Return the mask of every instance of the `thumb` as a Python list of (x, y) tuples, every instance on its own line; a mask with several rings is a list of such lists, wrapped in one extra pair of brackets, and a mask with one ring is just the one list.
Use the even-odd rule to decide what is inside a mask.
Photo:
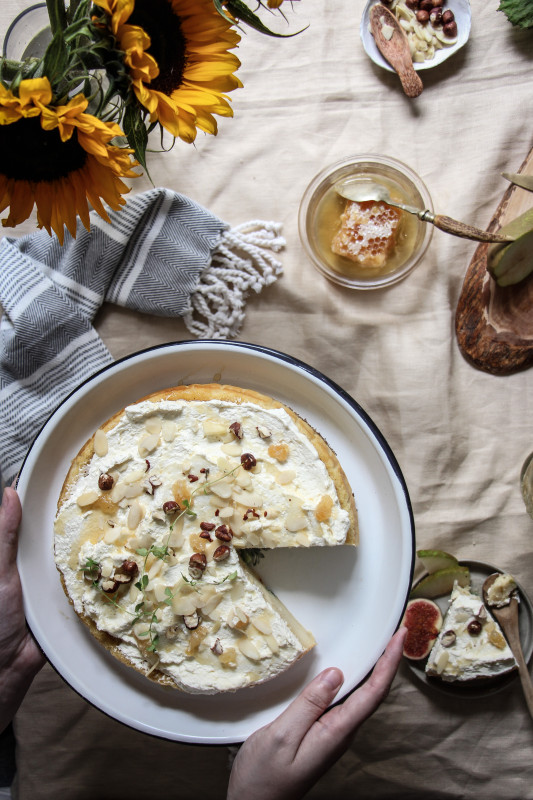
[(4, 573), (6, 569), (12, 566), (15, 562), (17, 554), (18, 538), (18, 529), (21, 519), (22, 512), (19, 498), (16, 491), (7, 486), (4, 491), (0, 508), (0, 574)]
[(293, 754), (297, 751), (303, 738), (315, 722), (326, 710), (335, 697), (343, 683), (344, 677), (342, 672), (337, 668), (328, 668), (313, 679), (272, 725), (276, 727), (280, 733), (285, 733), (289, 746), (293, 746)]

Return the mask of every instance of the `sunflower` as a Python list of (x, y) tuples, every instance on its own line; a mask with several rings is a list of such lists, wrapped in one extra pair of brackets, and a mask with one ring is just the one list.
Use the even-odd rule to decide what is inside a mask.
[(82, 94), (75, 96), (64, 105), (53, 106), (51, 85), (46, 77), (20, 81), (18, 97), (0, 83), (0, 213), (9, 207), (9, 216), (1, 221), (4, 226), (15, 226), (27, 219), (35, 204), (39, 227), (55, 232), (62, 244), (65, 224), (72, 236), (76, 236), (76, 218), (78, 214), (88, 231), (90, 226), (88, 202), (104, 219), (109, 220), (102, 201), (115, 210), (126, 203), (122, 196), (130, 190), (120, 178), (136, 176), (130, 150), (108, 144), (113, 137), (124, 135), (117, 124), (104, 122), (84, 112), (89, 102)]
[(194, 141), (198, 129), (211, 134), (217, 134), (217, 124), (213, 114), (228, 117), (234, 115), (226, 93), (243, 85), (233, 73), (240, 65), (238, 58), (228, 51), (238, 45), (240, 38), (229, 22), (217, 11), (211, 0), (94, 0), (110, 17), (108, 24), (124, 54), (124, 58), (138, 102), (150, 113), (150, 121), (160, 123), (174, 136), (188, 142)]

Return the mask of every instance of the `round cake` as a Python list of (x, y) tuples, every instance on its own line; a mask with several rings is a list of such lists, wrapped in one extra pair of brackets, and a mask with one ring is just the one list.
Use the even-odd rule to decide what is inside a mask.
[(261, 683), (283, 672), (315, 645), (314, 638), (263, 584), (251, 567), (267, 548), (357, 545), (358, 536), (357, 514), (352, 491), (337, 457), (321, 435), (289, 407), (267, 396), (248, 389), (218, 384), (197, 384), (160, 390), (123, 409), (104, 422), (73, 460), (60, 494), (54, 530), (55, 559), (65, 591), (76, 612), (98, 640), (119, 660), (159, 683), (189, 692), (212, 694)]

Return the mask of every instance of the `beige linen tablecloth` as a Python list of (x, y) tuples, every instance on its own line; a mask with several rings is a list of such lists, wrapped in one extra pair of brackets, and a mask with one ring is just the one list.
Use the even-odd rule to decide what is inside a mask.
[[(472, 34), (467, 46), (442, 66), (423, 74), (425, 89), (416, 101), (403, 96), (397, 77), (375, 67), (363, 51), (358, 31), (365, 0), (302, 0), (286, 10), (294, 28), (310, 25), (301, 35), (281, 42), (248, 31), (239, 49), (243, 89), (233, 93), (234, 119), (221, 121), (217, 138), (200, 135), (194, 147), (178, 142), (171, 153), (149, 155), (153, 183), (183, 192), (233, 225), (254, 218), (283, 221), (287, 245), (283, 254), (284, 274), (273, 286), (250, 298), (240, 339), (284, 351), (324, 372), (362, 405), (386, 437), (400, 464), (411, 494), (418, 547), (441, 547), (464, 559), (486, 561), (511, 571), (533, 597), (533, 521), (526, 515), (518, 484), (520, 465), (533, 446), (531, 371), (499, 378), (475, 370), (463, 359), (455, 340), (454, 316), (462, 282), (476, 244), (435, 232), (425, 260), (409, 278), (387, 291), (356, 292), (334, 286), (314, 271), (300, 245), (297, 227), (298, 204), (309, 181), (321, 168), (351, 153), (377, 153), (402, 159), (423, 177), (438, 211), (481, 226), (487, 225), (506, 187), (500, 171), (516, 171), (533, 145), (533, 33), (513, 29), (494, 0), (472, 1)], [(386, 703), (358, 734), (350, 750), (310, 793), (308, 797), (411, 798), (533, 798), (532, 729), (518, 681), (497, 695), (478, 700), (457, 700), (422, 687), (403, 664)], [(110, 720), (75, 695), (49, 667), (38, 676), (16, 719), (18, 774), (15, 795), (22, 800), (143, 797), (224, 798), (228, 778), (228, 749), (159, 742)], [(115, 357), (120, 357), (142, 347), (190, 338), (183, 324), (106, 306), (97, 318), (97, 329)], [(0, 11), (3, 27), (25, 3), (5, 0)], [(147, 178), (134, 182), (134, 193), (151, 187)], [(30, 222), (12, 233), (18, 235), (33, 230)]]

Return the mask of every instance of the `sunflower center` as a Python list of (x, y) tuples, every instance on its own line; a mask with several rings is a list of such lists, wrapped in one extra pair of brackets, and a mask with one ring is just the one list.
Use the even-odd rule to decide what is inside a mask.
[(158, 76), (150, 83), (150, 88), (163, 93), (169, 95), (181, 85), (186, 61), (186, 40), (181, 28), (180, 18), (175, 12), (169, 0), (136, 0), (134, 9), (127, 23), (141, 27), (150, 36), (151, 45), (148, 51), (157, 62), (160, 72)]
[(0, 173), (9, 179), (24, 180), (34, 182), (59, 180), (82, 168), (87, 158), (87, 153), (78, 143), (76, 131), (68, 141), (62, 143), (58, 129), (47, 131), (43, 130), (38, 117), (32, 118), (23, 118), (11, 124), (0, 126)]

